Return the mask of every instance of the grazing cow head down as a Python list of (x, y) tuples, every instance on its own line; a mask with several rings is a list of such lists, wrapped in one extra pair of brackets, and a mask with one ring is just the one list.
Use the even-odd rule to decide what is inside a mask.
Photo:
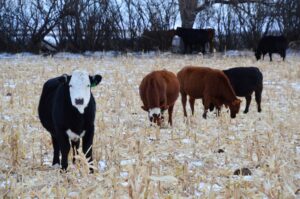
[(255, 52), (255, 56), (257, 60), (260, 60), (261, 58), (261, 51), (260, 53), (257, 49)]
[(150, 122), (156, 123), (159, 126), (161, 126), (162, 122), (163, 122), (164, 118), (163, 114), (165, 109), (166, 109), (165, 106), (161, 107), (157, 107), (148, 109), (146, 107), (142, 106), (141, 108), (149, 113), (148, 114), (148, 115)]
[(235, 118), (237, 113), (239, 112), (241, 100), (237, 99), (236, 99), (232, 102), (231, 103), (229, 106), (231, 119), (232, 118)]
[(101, 82), (102, 78), (102, 76), (101, 75), (89, 76), (88, 72), (84, 71), (76, 70), (74, 70), (71, 76), (63, 75), (61, 80), (68, 84), (69, 88), (70, 97), (72, 105), (73, 106), (82, 114), (84, 113), (84, 109), (88, 106), (90, 100), (91, 94), (91, 87), (93, 87), (97, 85)]

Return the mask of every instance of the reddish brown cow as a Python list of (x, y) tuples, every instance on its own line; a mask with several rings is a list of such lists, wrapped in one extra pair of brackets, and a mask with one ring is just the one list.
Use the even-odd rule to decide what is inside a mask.
[(180, 91), (182, 99), (182, 103), (184, 111), (184, 116), (187, 116), (186, 107), (187, 95), (191, 96), (189, 99), (191, 110), (194, 115), (194, 107), (195, 99), (201, 98), (204, 106), (204, 110), (203, 117), (206, 118), (207, 111), (211, 106), (215, 106), (219, 108), (223, 105), (230, 107), (231, 118), (235, 118), (237, 113), (239, 112), (240, 104), (241, 100), (237, 99), (236, 95), (227, 77), (221, 70), (213, 69), (206, 67), (201, 67), (187, 66), (178, 72), (177, 76), (180, 83)]
[(163, 114), (166, 109), (168, 109), (169, 119), (168, 117), (168, 121), (172, 126), (172, 114), (174, 105), (179, 95), (179, 86), (180, 88), (179, 82), (175, 74), (166, 70), (161, 70), (159, 71), (154, 71), (144, 77), (140, 85), (139, 90), (140, 96), (143, 103), (142, 109), (148, 112), (148, 114), (150, 121), (155, 123), (160, 126), (163, 119)]

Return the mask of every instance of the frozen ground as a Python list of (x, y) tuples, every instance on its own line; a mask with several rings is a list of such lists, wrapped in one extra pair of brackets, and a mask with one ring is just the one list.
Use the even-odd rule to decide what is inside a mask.
[[(300, 184), (300, 134), (299, 130), (300, 112), (300, 54), (290, 52), (286, 62), (282, 62), (279, 56), (275, 55), (273, 63), (267, 60), (256, 62), (251, 52), (229, 52), (212, 56), (190, 55), (173, 55), (169, 53), (131, 54), (122, 55), (115, 52), (88, 52), (83, 55), (61, 53), (51, 57), (43, 57), (26, 53), (16, 55), (0, 54), (0, 169), (0, 196), (27, 198), (84, 198), (219, 198), (295, 198)], [(218, 119), (210, 112), (207, 120), (202, 119), (202, 106), (200, 100), (196, 101), (196, 115), (184, 120), (180, 99), (176, 103), (174, 117), (174, 126), (161, 129), (150, 127), (146, 113), (140, 108), (141, 102), (138, 93), (138, 86), (144, 75), (153, 70), (165, 68), (176, 73), (184, 66), (189, 64), (224, 69), (237, 66), (258, 66), (264, 75), (264, 88), (262, 100), (263, 113), (257, 113), (255, 101), (253, 98), (248, 115), (242, 114), (245, 104), (244, 98), (237, 119), (231, 120), (225, 109)], [(37, 116), (37, 106), (43, 83), (49, 78), (70, 72), (77, 68), (83, 68), (92, 73), (99, 72), (103, 77), (101, 84), (92, 90), (97, 102), (96, 128), (93, 149), (96, 169), (96, 174), (89, 174), (82, 154), (78, 154), (76, 166), (71, 164), (68, 173), (63, 174), (57, 169), (51, 167), (52, 147), (50, 136), (42, 127)], [(252, 172), (252, 176), (234, 176), (232, 172), (241, 167), (247, 167)], [(221, 148), (225, 153), (217, 153)]]

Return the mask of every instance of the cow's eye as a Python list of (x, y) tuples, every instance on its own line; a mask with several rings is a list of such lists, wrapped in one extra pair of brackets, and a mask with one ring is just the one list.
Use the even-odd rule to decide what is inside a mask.
[(73, 85), (69, 85), (70, 89), (72, 86)]
[(87, 85), (87, 87), (90, 87), (90, 85)]

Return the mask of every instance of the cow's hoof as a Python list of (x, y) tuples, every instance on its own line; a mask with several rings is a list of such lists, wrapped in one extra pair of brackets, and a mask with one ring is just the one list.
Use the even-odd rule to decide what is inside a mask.
[(246, 110), (242, 113), (247, 114), (248, 112), (248, 110)]
[(261, 112), (263, 110), (259, 109), (258, 108), (258, 112)]

